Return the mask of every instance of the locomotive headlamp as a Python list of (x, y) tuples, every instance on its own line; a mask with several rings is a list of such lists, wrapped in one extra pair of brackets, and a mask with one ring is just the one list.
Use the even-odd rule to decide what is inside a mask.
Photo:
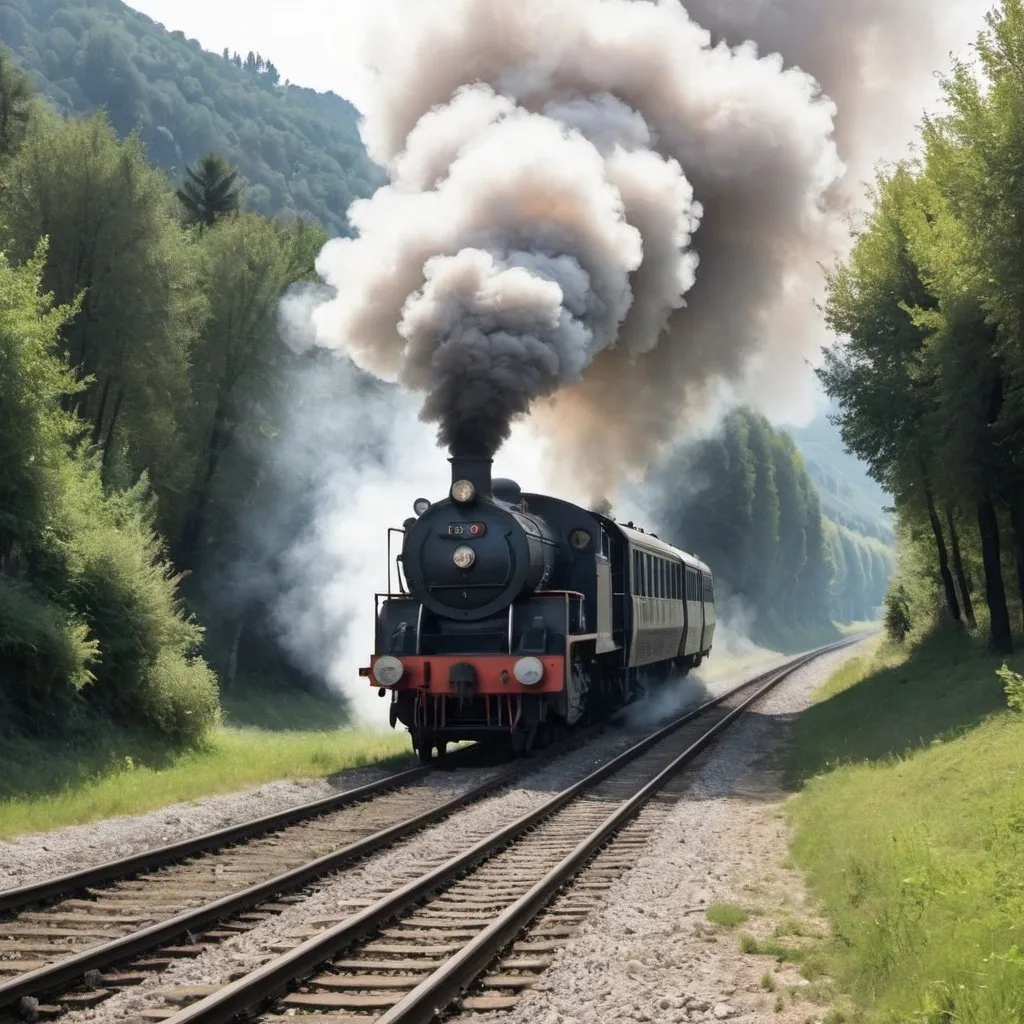
[(465, 504), (470, 502), (475, 498), (476, 490), (471, 481), (463, 479), (454, 482), (451, 488), (451, 497), (456, 503)]
[(388, 655), (377, 659), (373, 667), (373, 674), (377, 682), (383, 687), (392, 687), (398, 683), (404, 673), (404, 666), (398, 658)]
[(591, 542), (591, 536), (589, 532), (583, 529), (575, 529), (570, 536), (570, 542), (573, 548), (577, 550), (583, 550), (588, 547)]
[(530, 656), (518, 659), (513, 670), (517, 681), (525, 686), (537, 685), (543, 679), (544, 671), (543, 664), (538, 658)]
[(460, 569), (466, 570), (472, 567), (476, 559), (476, 554), (472, 547), (462, 545), (455, 549), (453, 553), (453, 563)]
[(415, 500), (413, 507), (415, 513), (417, 517), (424, 515), (427, 510), (431, 507), (431, 502), (425, 498), (419, 498)]

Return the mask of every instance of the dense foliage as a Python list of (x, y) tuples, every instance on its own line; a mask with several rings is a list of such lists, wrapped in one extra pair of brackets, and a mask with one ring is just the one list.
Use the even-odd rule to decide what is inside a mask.
[(102, 718), (145, 729), (173, 743), (197, 741), (219, 720), (216, 677), (203, 661), (204, 631), (182, 605), (180, 569), (210, 566), (215, 551), (230, 557), (234, 515), (257, 485), (253, 465), (275, 434), (264, 413), (291, 354), (276, 336), (279, 297), (292, 282), (309, 277), (326, 234), (300, 221), (285, 224), (230, 208), (192, 228), (172, 186), (147, 161), (137, 135), (121, 140), (103, 114), (66, 120), (29, 100), (22, 81), (6, 60), (0, 64), (0, 88), (8, 115), (0, 124), (0, 224), (0, 655), (0, 720), (5, 730), (47, 735)]
[(246, 185), (243, 195), (247, 208), (265, 215), (312, 217), (332, 234), (347, 233), (346, 212), (352, 200), (369, 194), (380, 180), (378, 170), (367, 157), (358, 134), (356, 110), (342, 98), (280, 83), (272, 63), (211, 54), (179, 32), (169, 32), (118, 0), (8, 0), (0, 6), (0, 41), (13, 50), (22, 66), (31, 71), (39, 91), (62, 112), (88, 114), (103, 107), (122, 138), (137, 128), (151, 160), (177, 180), (204, 155), (213, 150), (239, 168)]
[(950, 112), (925, 121), (921, 160), (903, 163), (879, 176), (873, 210), (850, 257), (829, 275), (828, 321), (842, 337), (838, 346), (828, 351), (819, 377), (841, 408), (839, 419), (845, 444), (869, 464), (873, 476), (895, 496), (905, 551), (904, 570), (887, 604), (895, 636), (925, 624), (932, 606), (941, 602), (947, 620), (974, 627), (976, 601), (983, 600), (992, 645), (1001, 652), (1013, 650), (1012, 631), (1024, 608), (1024, 322), (1023, 236), (1019, 228), (1024, 206), (1018, 172), (1024, 152), (1024, 81), (1018, 72), (1024, 55), (1024, 3), (1007, 0), (991, 16), (977, 46), (982, 75), (959, 63), (944, 84)]
[(56, 306), (39, 291), (46, 248), (17, 268), (0, 257), (0, 435), (4, 439), (0, 476), (0, 648), (1, 655), (0, 700), (7, 729), (47, 734), (63, 728), (81, 708), (80, 694), (115, 720), (145, 725), (175, 741), (199, 739), (217, 719), (219, 708), (215, 677), (198, 656), (202, 630), (181, 614), (175, 593), (177, 582), (153, 531), (153, 516), (144, 481), (128, 491), (105, 492), (97, 459), (81, 445), (82, 421), (61, 407), (61, 401), (82, 391), (55, 352), (60, 331), (81, 314), (74, 306)]
[(680, 449), (652, 475), (649, 484), (659, 495), (656, 514), (663, 536), (694, 552), (714, 568), (721, 598), (738, 600), (754, 618), (753, 637), (767, 643), (800, 642), (830, 626), (832, 621), (849, 622), (871, 619), (882, 602), (893, 567), (890, 549), (879, 539), (864, 536), (828, 519), (823, 513), (819, 495), (789, 434), (774, 431), (763, 417), (743, 408), (728, 416), (718, 436)]

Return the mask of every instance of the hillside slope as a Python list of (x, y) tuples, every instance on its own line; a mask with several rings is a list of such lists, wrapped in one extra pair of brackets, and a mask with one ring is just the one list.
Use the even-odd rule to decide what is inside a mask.
[(117, 0), (5, 0), (0, 6), (0, 39), (32, 75), (41, 94), (64, 112), (86, 113), (105, 106), (119, 135), (138, 128), (152, 160), (175, 178), (205, 153), (214, 149), (240, 168), (246, 183), (246, 206), (263, 214), (313, 218), (332, 234), (348, 234), (346, 211), (353, 200), (370, 193), (383, 179), (379, 170), (368, 158), (359, 135), (355, 107), (337, 96), (277, 83), (275, 71), (240, 68), (233, 60), (206, 51), (179, 32), (171, 32)]
[(839, 431), (827, 418), (837, 410), (830, 408), (804, 428), (788, 428), (787, 432), (791, 435), (804, 457), (807, 470), (820, 492), (823, 513), (835, 523), (855, 533), (881, 540), (887, 547), (895, 543), (891, 519), (884, 509), (891, 504), (891, 499), (876, 482), (868, 476), (864, 464), (844, 450)]

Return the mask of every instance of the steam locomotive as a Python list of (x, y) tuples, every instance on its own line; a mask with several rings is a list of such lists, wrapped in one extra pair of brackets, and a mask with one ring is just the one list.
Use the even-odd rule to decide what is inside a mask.
[[(547, 495), (523, 493), (514, 481), (493, 478), (491, 457), (471, 451), (451, 452), (452, 485), (448, 497), (436, 503), (420, 498), (402, 530), (388, 530), (388, 593), (376, 594), (376, 640), (371, 664), (359, 671), (390, 700), (390, 724), (404, 723), (422, 761), (444, 753), (448, 742), (463, 740), (509, 743), (517, 757), (545, 744), (581, 722), (597, 719), (643, 696), (647, 690), (699, 665), (711, 650), (715, 627), (714, 581), (709, 566), (640, 529)], [(394, 559), (398, 590), (392, 588), (392, 538), (402, 535), (401, 553)]]

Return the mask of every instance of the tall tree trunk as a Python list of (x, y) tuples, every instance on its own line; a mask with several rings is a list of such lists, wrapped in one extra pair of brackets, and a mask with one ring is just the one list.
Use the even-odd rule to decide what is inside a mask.
[(219, 397), (214, 413), (209, 439), (205, 450), (204, 463), (201, 479), (193, 490), (190, 510), (187, 516), (182, 533), (181, 544), (183, 557), (190, 562), (194, 555), (203, 531), (205, 511), (212, 482), (215, 475), (226, 436), (227, 400), (223, 392)]
[(1014, 540), (1015, 555), (1019, 589), (1021, 600), (1022, 618), (1024, 618), (1024, 494), (1019, 487), (1013, 491), (1009, 504), (1011, 524)]
[(108, 374), (102, 386), (98, 410), (93, 424), (93, 428), (91, 434), (91, 440), (93, 445), (99, 445), (103, 434), (104, 419), (111, 386), (112, 377)]
[(952, 619), (957, 623), (961, 623), (961, 615), (952, 574), (949, 567), (947, 550), (940, 521), (936, 509), (934, 498), (930, 487), (926, 484), (924, 489), (929, 517), (935, 540), (938, 558), (939, 568), (944, 590), (947, 608)]
[(240, 615), (233, 633), (232, 640), (229, 650), (228, 659), (225, 674), (225, 685), (229, 689), (233, 688), (237, 673), (238, 657), (240, 645), (240, 641), (244, 626), (244, 616)]
[(110, 418), (106, 438), (103, 445), (102, 468), (105, 477), (107, 473), (114, 446), (113, 442), (120, 411), (124, 397), (124, 389), (119, 389)]
[(951, 506), (947, 505), (945, 510), (947, 525), (949, 530), (954, 570), (964, 613), (969, 625), (972, 629), (976, 626), (973, 604), (963, 564), (958, 536)]
[(985, 576), (986, 599), (990, 614), (990, 644), (995, 651), (1006, 654), (1013, 653), (1013, 644), (1010, 623), (1001, 571), (999, 526), (994, 505), (990, 498), (985, 498), (978, 504), (978, 522)]

